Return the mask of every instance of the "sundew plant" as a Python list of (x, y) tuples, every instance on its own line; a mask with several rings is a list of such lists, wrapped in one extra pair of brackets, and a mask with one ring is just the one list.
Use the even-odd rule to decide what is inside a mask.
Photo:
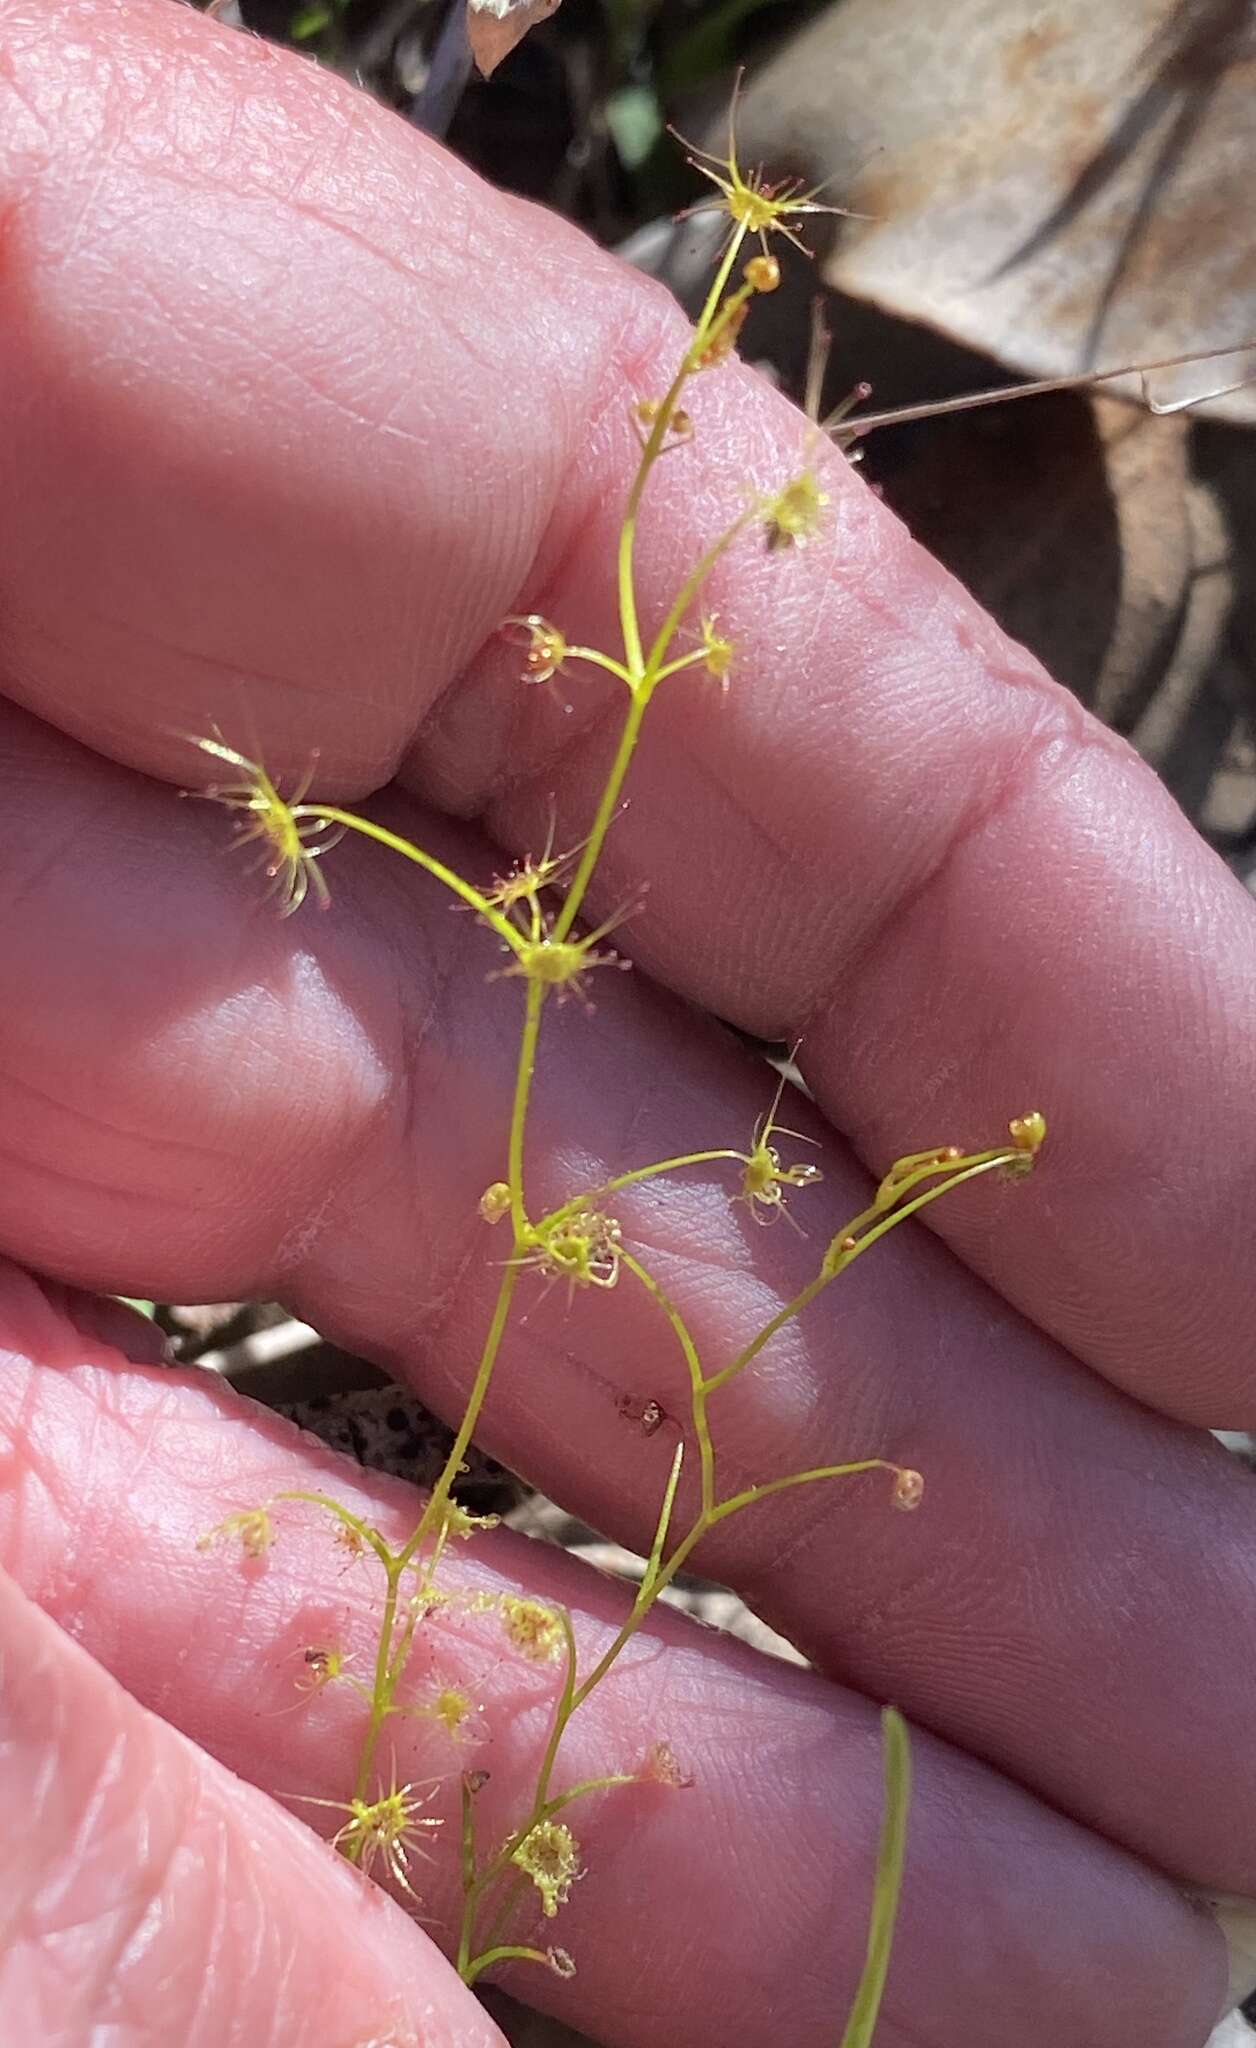
[[(734, 688), (736, 648), (702, 604), (712, 569), (736, 545), (771, 551), (782, 575), (826, 514), (818, 454), (830, 455), (836, 416), (813, 426), (799, 468), (768, 493), (747, 491), (721, 534), (683, 576), (663, 617), (643, 618), (634, 567), (637, 536), (655, 466), (694, 437), (684, 402), (692, 380), (718, 374), (733, 352), (751, 300), (779, 285), (773, 237), (796, 241), (805, 216), (826, 211), (814, 193), (742, 173), (731, 136), (727, 158), (697, 157), (728, 227), (708, 296), (666, 391), (635, 406), (642, 451), (624, 508), (616, 561), (619, 639), (611, 649), (569, 644), (560, 622), (533, 615), (505, 619), (500, 631), (519, 648), (522, 685), (543, 684), (575, 664), (597, 670), (623, 708), (617, 749), (599, 800), (576, 850), (530, 857), (487, 885), (455, 872), (419, 845), (352, 811), (310, 797), (309, 782), (285, 796), (265, 769), (215, 732), (195, 738), (215, 775), (206, 792), (234, 813), (240, 840), (256, 842), (282, 916), (329, 901), (324, 859), (350, 833), (423, 870), (497, 937), (504, 961), (484, 1000), (518, 1005), (519, 1034), (513, 1093), (503, 1108), (505, 1174), (480, 1196), (487, 1259), (501, 1275), (463, 1413), (448, 1458), (414, 1527), (399, 1548), (329, 1494), (294, 1492), (234, 1509), (204, 1541), (232, 1538), (254, 1557), (270, 1547), (280, 1507), (299, 1504), (330, 1517), (340, 1542), (378, 1568), (379, 1602), (373, 1669), (348, 1671), (342, 1651), (312, 1644), (304, 1654), (303, 1689), (349, 1686), (363, 1704), (356, 1777), (344, 1788), (335, 1845), (366, 1873), (379, 1870), (421, 1907), (419, 1851), (455, 1857), (463, 1896), (455, 1963), (468, 1985), (503, 1962), (527, 1960), (569, 1976), (578, 1962), (546, 1938), (582, 1871), (581, 1806), (601, 1790), (646, 1782), (684, 1789), (683, 1763), (660, 1741), (645, 1759), (572, 1784), (563, 1771), (564, 1736), (708, 1532), (737, 1514), (771, 1515), (773, 1499), (790, 1489), (879, 1476), (886, 1504), (913, 1511), (923, 1499), (923, 1475), (877, 1456), (762, 1477), (731, 1489), (720, 1473), (719, 1396), (876, 1243), (933, 1202), (987, 1173), (1019, 1178), (1031, 1170), (1046, 1133), (1039, 1111), (1013, 1116), (1004, 1139), (973, 1151), (949, 1143), (895, 1160), (867, 1206), (830, 1239), (808, 1283), (732, 1357), (704, 1357), (682, 1313), (619, 1224), (615, 1198), (626, 1187), (703, 1166), (727, 1172), (728, 1198), (771, 1223), (821, 1177), (780, 1121), (783, 1081), (752, 1132), (713, 1132), (710, 1147), (626, 1169), (539, 1214), (529, 1184), (529, 1107), (549, 1009), (573, 997), (592, 1012), (598, 970), (618, 964), (606, 927), (587, 929), (581, 915), (656, 693), (691, 687), (702, 675)], [(659, 1338), (683, 1359), (689, 1408), (662, 1496), (643, 1575), (610, 1645), (585, 1669), (565, 1610), (518, 1594), (458, 1592), (442, 1584), (442, 1563), (452, 1541), (469, 1540), (494, 1518), (473, 1516), (454, 1498), (458, 1477), (491, 1387), (505, 1336), (539, 1279), (567, 1291), (639, 1288), (657, 1311)], [(553, 1667), (553, 1704), (534, 1780), (504, 1838), (477, 1824), (484, 1773), (461, 1773), (461, 1825), (439, 1834), (422, 1787), (397, 1783), (388, 1738), (393, 1717), (420, 1711), (409, 1674), (428, 1617), (454, 1603), (493, 1613), (508, 1642), (529, 1661)], [(886, 1799), (864, 1971), (842, 2038), (843, 2048), (864, 2048), (875, 2028), (901, 1876), (909, 1795), (907, 1733), (890, 1709), (884, 1719)], [(437, 1705), (452, 1732), (479, 1703), (451, 1690)], [(681, 1469), (696, 1473), (692, 1509), (679, 1513)]]

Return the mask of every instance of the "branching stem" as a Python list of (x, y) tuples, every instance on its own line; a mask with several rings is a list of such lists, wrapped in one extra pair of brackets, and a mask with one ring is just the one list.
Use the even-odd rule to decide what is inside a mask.
[(296, 819), (314, 819), (373, 840), (422, 868), (458, 897), (495, 931), (505, 944), (518, 954), (524, 945), (523, 937), (496, 906), (471, 884), (435, 857), (410, 841), (367, 818), (335, 806), (321, 803), (303, 803), (293, 807), (292, 816)]
[[(510, 1923), (535, 1882), (551, 1917), (579, 1872), (574, 1837), (557, 1816), (589, 1796), (637, 1782), (649, 1771), (603, 1773), (554, 1790), (565, 1733), (705, 1538), (734, 1515), (799, 1487), (876, 1472), (896, 1473), (898, 1506), (916, 1505), (921, 1475), (875, 1456), (811, 1467), (721, 1492), (710, 1404), (874, 1242), (965, 1182), (998, 1169), (1025, 1171), (1046, 1130), (1039, 1114), (1013, 1121), (1010, 1145), (961, 1156), (955, 1148), (900, 1158), (868, 1206), (829, 1243), (815, 1275), (724, 1365), (708, 1373), (685, 1314), (600, 1205), (622, 1190), (696, 1167), (738, 1163), (744, 1200), (778, 1214), (786, 1198), (818, 1176), (812, 1166), (784, 1165), (772, 1143), (779, 1092), (746, 1153), (727, 1146), (693, 1150), (619, 1173), (532, 1221), (527, 1196), (529, 1114), (547, 997), (570, 987), (579, 995), (585, 968), (607, 964), (593, 949), (609, 926), (573, 940), (656, 691), (664, 681), (704, 665), (723, 681), (734, 649), (704, 617), (701, 646), (677, 653), (676, 640), (718, 563), (752, 522), (763, 520), (773, 547), (801, 544), (824, 501), (808, 468), (770, 502), (753, 496), (683, 577), (652, 639), (643, 632), (635, 563), (639, 514), (659, 457), (689, 439), (694, 428), (679, 404), (689, 380), (731, 352), (752, 293), (776, 288), (781, 272), (766, 248), (769, 228), (793, 238), (792, 217), (830, 210), (798, 187), (742, 175), (731, 138), (728, 156), (700, 165), (726, 199), (732, 227), (698, 322), (663, 398), (636, 408), (645, 433), (620, 528), (616, 574), (622, 655), (566, 644), (560, 630), (533, 614), (505, 622), (529, 635), (529, 675), (545, 682), (569, 660), (587, 663), (625, 686), (629, 699), (588, 835), (572, 854), (522, 864), (487, 894), (405, 837), (337, 805), (306, 801), (310, 774), (286, 800), (262, 766), (236, 753), (219, 734), (196, 742), (226, 778), (210, 791), (235, 812), (242, 841), (260, 840), (285, 915), (299, 908), (308, 890), (328, 899), (320, 863), (344, 831), (365, 837), (418, 866), (477, 914), (515, 958), (505, 973), (526, 983), (506, 1145), (506, 1179), (484, 1191), (480, 1212), (487, 1222), (510, 1223), (510, 1247), (460, 1423), (423, 1513), (398, 1550), (364, 1519), (316, 1490), (279, 1495), (329, 1512), (355, 1551), (372, 1556), (385, 1576), (371, 1687), (348, 1681), (366, 1699), (367, 1712), (343, 1850), (368, 1870), (382, 1840), (391, 1874), (404, 1884), (406, 1829), (414, 1840), (414, 1788), (396, 1786), (372, 1799), (381, 1739), (390, 1716), (430, 1710), (398, 1699), (419, 1627), (438, 1598), (434, 1579), (453, 1533), (469, 1536), (474, 1522), (452, 1497), (489, 1394), (525, 1266), (539, 1264), (577, 1284), (610, 1288), (626, 1273), (667, 1322), (685, 1363), (689, 1424), (675, 1445), (642, 1578), (610, 1643), (583, 1674), (570, 1615), (512, 1595), (474, 1595), (472, 1606), (497, 1605), (532, 1632), (513, 1639), (543, 1659), (561, 1642), (563, 1669), (527, 1811), (504, 1840), (485, 1850), (477, 1838), (476, 1797), (483, 1772), (462, 1776), (459, 1848), (463, 1901), (456, 1965), (468, 1985), (498, 1963), (525, 1960), (569, 1971), (564, 1953), (509, 1940)], [(867, 2048), (879, 2009), (902, 1871), (909, 1779), (905, 1729), (889, 1711), (885, 1721), (886, 1802), (866, 1962), (842, 2048)], [(264, 1508), (237, 1515), (256, 1551), (271, 1539)], [(687, 1443), (697, 1456), (696, 1499), (678, 1514)], [(322, 1680), (339, 1675), (344, 1656), (311, 1652)], [(736, 284), (733, 276), (749, 233), (761, 247)], [(554, 914), (550, 893), (571, 873)]]

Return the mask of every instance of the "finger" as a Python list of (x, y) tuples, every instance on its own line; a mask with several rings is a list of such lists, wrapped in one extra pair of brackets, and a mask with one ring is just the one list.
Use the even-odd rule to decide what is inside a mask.
[[(636, 1768), (653, 1742), (667, 1740), (693, 1785), (631, 1784), (568, 1809), (586, 1872), (555, 1921), (524, 1917), (525, 1939), (560, 1940), (578, 1966), (568, 1983), (540, 1970), (513, 1980), (515, 1988), (621, 2048), (670, 2048), (706, 2039), (815, 2048), (834, 2039), (860, 1963), (879, 1805), (876, 1718), (865, 1702), (662, 1613), (572, 1724), (555, 1785)], [(0, 1507), (0, 1549), (30, 1589), (143, 1699), (268, 1789), (343, 1800), (361, 1736), (362, 1705), (342, 1688), (303, 1698), (294, 1688), (304, 1645), (330, 1640), (369, 1672), (380, 1592), (369, 1564), (338, 1549), (321, 1517), (274, 1502), (276, 1541), (261, 1559), (195, 1548), (198, 1534), (228, 1507), (254, 1505), (291, 1486), (327, 1489), (397, 1543), (414, 1523), (414, 1499), (397, 1483), (365, 1475), (199, 1376), (89, 1363), (48, 1372), (29, 1362), (22, 1334), (0, 1384), (10, 1484)], [(910, 1861), (881, 2037), (888, 2048), (1000, 2048), (1010, 2035), (1030, 2048), (1070, 2040), (1117, 2048), (1135, 2027), (1147, 2048), (1183, 2048), (1202, 2040), (1221, 1994), (1216, 1931), (1170, 1885), (927, 1737), (917, 1739)], [(476, 1808), (480, 1842), (495, 1843), (519, 1823), (544, 1743), (560, 1672), (512, 1652), (497, 1615), (459, 1608), (458, 1589), (527, 1591), (571, 1604), (585, 1668), (605, 1645), (626, 1604), (616, 1588), (553, 1551), (498, 1534), (448, 1558), (440, 1583), (454, 1597), (425, 1622), (413, 1658), (412, 1702), (457, 1689), (478, 1707), (460, 1744), (433, 1720), (394, 1721), (397, 1780), (440, 1780), (427, 1813), (455, 1833), (460, 1771), (488, 1771)], [(434, 1836), (432, 1861), (414, 1866), (423, 1911), (450, 1937), (454, 1846)], [(4, 1306), (31, 1325), (20, 1276), (7, 1274)]]
[(0, 1578), (0, 1796), (21, 1852), (6, 1856), (0, 1876), (0, 1988), (6, 2041), (81, 2048), (106, 2039), (125, 2040), (130, 2048), (200, 2048), (350, 2048), (371, 2041), (436, 2048), (501, 2048), (502, 2036), (417, 1927), (288, 1816), (142, 1708), (7, 1580)]
[(126, 1300), (48, 1281), (44, 1290), (65, 1326), (79, 1338), (87, 1338), (119, 1351), (134, 1363), (169, 1364), (174, 1354), (161, 1329), (148, 1315)]
[[(0, 1008), (0, 1242), (80, 1283), (179, 1300), (281, 1296), (309, 1320), (417, 1382), (441, 1413), (460, 1416), (507, 1251), (478, 1216), (480, 1192), (501, 1173), (519, 991), (483, 978), (501, 959), (494, 940), (368, 847), (339, 848), (330, 914), (276, 921), (224, 848), (222, 821), (12, 713), (0, 749), (0, 866), (12, 893), (0, 944), (23, 1003)], [(826, 1666), (1005, 1768), (1066, 1810), (1196, 1883), (1256, 1891), (1256, 1761), (1245, 1733), (1256, 1675), (1250, 1485), (1217, 1448), (1120, 1398), (1020, 1321), (923, 1234), (900, 1234), (868, 1256), (711, 1403), (722, 1489), (872, 1453), (925, 1471), (928, 1497), (914, 1519), (892, 1514), (884, 1477), (783, 1498), (717, 1530), (702, 1559)], [(480, 1432), (483, 1442), (601, 1527), (647, 1547), (687, 1399), (685, 1367), (671, 1330), (632, 1279), (572, 1296), (527, 1273)], [(596, 1017), (556, 1007), (536, 1085), (528, 1158), (530, 1199), (546, 1209), (620, 1168), (729, 1141), (744, 1145), (767, 1103), (766, 1072), (630, 976), (603, 973)], [(682, 1307), (708, 1372), (724, 1365), (817, 1269), (822, 1248), (868, 1197), (865, 1182), (835, 1145), (805, 1151), (828, 1177), (796, 1201), (798, 1229), (757, 1227), (724, 1166), (620, 1192), (614, 1210), (627, 1239)], [(464, 835), (441, 848), (480, 876), (492, 856)], [(669, 1419), (652, 1437), (633, 1418), (651, 1398)], [(1197, 1669), (1224, 1674), (1200, 1704)], [(398, 803), (393, 823), (435, 829)], [(1003, 1195), (1034, 1204), (1039, 1178)]]
[[(401, 124), (312, 70), (166, 6), (71, 0), (36, 14), (10, 0), (3, 175), (8, 203), (0, 572), (8, 684), (25, 702), (123, 758), (181, 775), (171, 726), (248, 723), (281, 768), (320, 750), (329, 787), (361, 792), (407, 756), (410, 780), (517, 844), (540, 836), (553, 798), (563, 834), (585, 830), (617, 710), (601, 687), (570, 681), (573, 718), (542, 698), (523, 705), (507, 653), (484, 640), (505, 611), (539, 605), (586, 639), (609, 634), (618, 511), (636, 450), (627, 401), (666, 382), (678, 337), (663, 300), (553, 223), (487, 191)], [(719, 1013), (767, 1034), (807, 1034), (804, 1060), (821, 1100), (867, 1158), (1037, 1104), (1055, 1132), (1054, 1191), (1031, 1216), (1016, 1206), (930, 1212), (968, 1259), (1068, 1345), (1143, 1398), (1210, 1424), (1249, 1416), (1255, 1283), (1247, 1138), (1255, 1089), (1256, 912), (1146, 773), (1008, 644), (837, 463), (830, 532), (797, 561), (742, 552), (711, 592), (741, 655), (730, 702), (681, 684), (657, 703), (596, 900), (611, 909), (651, 878), (649, 914), (627, 940), (643, 964)], [(649, 617), (748, 480), (776, 482), (800, 459), (798, 417), (751, 376), (730, 369), (695, 389), (696, 448), (663, 465), (651, 493), (639, 564)]]

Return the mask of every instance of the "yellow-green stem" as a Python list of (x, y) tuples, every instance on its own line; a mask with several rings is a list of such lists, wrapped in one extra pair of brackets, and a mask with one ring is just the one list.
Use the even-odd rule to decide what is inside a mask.
[(519, 1273), (519, 1267), (512, 1261), (505, 1267), (499, 1287), (492, 1320), (460, 1427), (418, 1526), (400, 1554), (400, 1563), (408, 1565), (423, 1541), (445, 1511), (455, 1481), (467, 1452), (487, 1394), (505, 1330)]
[(699, 351), (707, 337), (745, 237), (745, 227), (739, 226), (733, 235), (713, 281), (691, 342), (652, 423), (630, 492), (621, 529), (618, 554), (618, 589), (620, 621), (627, 668), (635, 680), (641, 676), (644, 666), (634, 578), (634, 553), (638, 514), (645, 487), (668, 434), (681, 390), (695, 368), (695, 350)]
[(759, 516), (757, 507), (751, 504), (725, 529), (705, 552), (683, 583), (650, 650), (646, 666), (646, 674), (656, 685), (661, 679), (666, 654), (676, 633), (703, 585), (722, 556), (750, 523)]
[(529, 1946), (506, 1944), (487, 1950), (465, 1965), (461, 1972), (464, 1981), (470, 1988), (484, 1971), (498, 1963), (510, 1960), (524, 1960), (548, 1966), (550, 1959), (545, 1952)]
[(598, 667), (632, 688), (634, 684), (633, 676), (624, 663), (595, 649), (581, 645), (567, 646), (565, 661), (579, 660)]
[(504, 1335), (520, 1270), (518, 1260), (527, 1248), (529, 1228), (524, 1197), (524, 1148), (528, 1113), (546, 988), (536, 981), (527, 982), (524, 1023), (517, 1062), (508, 1145), (508, 1166), (514, 1234), (513, 1255), (503, 1270), (493, 1314), (468, 1401), (455, 1439), (415, 1532), (400, 1556), (407, 1565), (430, 1530), (443, 1515), (484, 1405)]
[(677, 1444), (649, 1555), (640, 1588), (641, 1596), (652, 1593), (660, 1570), (683, 1464), (685, 1445), (682, 1437)]
[[(414, 1616), (396, 1657), (393, 1650), (400, 1578), (433, 1527), (441, 1529), (437, 1548), (443, 1540), (443, 1516), (484, 1405), (507, 1324), (520, 1268), (513, 1258), (503, 1271), (492, 1318), (463, 1417), (449, 1453), (420, 1521), (404, 1548), (386, 1560), (387, 1592), (380, 1626), (371, 1712), (360, 1756), (354, 1797), (365, 1798), (383, 1723), (391, 1711), (394, 1691), (405, 1669), (414, 1630)], [(522, 1249), (526, 1222), (522, 1191), (524, 1137), (545, 989), (530, 981), (516, 1077), (509, 1142), (512, 1205), (516, 1210), (516, 1254)]]
[(902, 1881), (911, 1793), (911, 1758), (906, 1726), (896, 1709), (886, 1708), (883, 1713), (884, 1803), (865, 1962), (849, 2018), (842, 2037), (841, 2048), (870, 2048), (880, 2009), (887, 1973)]
[(707, 1526), (712, 1527), (733, 1514), (791, 1488), (837, 1478), (853, 1476), (876, 1470), (891, 1471), (899, 1470), (890, 1461), (874, 1457), (800, 1471), (745, 1488), (739, 1493), (718, 1502), (707, 1517)]
[(372, 1550), (386, 1570), (393, 1561), (392, 1553), (379, 1532), (359, 1517), (355, 1516), (334, 1498), (315, 1491), (293, 1489), (283, 1491), (272, 1497), (276, 1501), (304, 1502), (315, 1505), (328, 1512), (352, 1533), (355, 1537)]
[(493, 1882), (507, 1869), (517, 1851), (539, 1824), (554, 1817), (573, 1804), (595, 1792), (618, 1788), (639, 1782), (634, 1774), (616, 1773), (580, 1781), (561, 1792), (542, 1799), (536, 1798), (526, 1820), (513, 1832), (501, 1848), (477, 1875), (471, 1889), (474, 1903)]
[[(512, 1258), (503, 1271), (492, 1318), (468, 1401), (455, 1439), (419, 1523), (404, 1548), (385, 1564), (388, 1586), (380, 1627), (371, 1713), (360, 1757), (354, 1797), (365, 1798), (382, 1726), (391, 1709), (393, 1692), (404, 1670), (414, 1627), (409, 1628), (399, 1657), (393, 1658), (399, 1580), (432, 1528), (439, 1527), (483, 1407), (506, 1328), (520, 1268)], [(526, 1014), (517, 1071), (510, 1137), (512, 1197), (521, 1193), (523, 1144), (544, 989), (529, 982)], [(516, 1250), (520, 1249), (527, 1217), (516, 1228)]]
[(667, 1560), (654, 1575), (643, 1580), (629, 1614), (612, 1643), (573, 1694), (568, 1721), (608, 1673), (661, 1593), (667, 1589), (707, 1533), (721, 1520), (771, 1493), (780, 1491), (789, 1486), (860, 1474), (872, 1470), (896, 1470), (888, 1461), (874, 1458), (811, 1470), (754, 1488), (700, 1513)]
[(687, 352), (692, 355), (695, 349), (700, 347), (716, 315), (747, 232), (744, 224), (738, 223), (716, 271)]
[[(728, 1365), (704, 1381), (707, 1395), (716, 1392), (744, 1370), (774, 1336), (817, 1298), (867, 1247), (934, 1200), (980, 1175), (1015, 1162), (1021, 1155), (1013, 1151), (1000, 1151), (976, 1160), (918, 1196), (887, 1213), (869, 1207), (832, 1240), (820, 1272), (783, 1307)], [(846, 1249), (843, 1241), (862, 1229), (864, 1233)]]
[(580, 910), (590, 880), (600, 856), (636, 746), (644, 716), (659, 681), (667, 650), (685, 615), (714, 566), (757, 513), (751, 506), (716, 539), (684, 582), (651, 649), (648, 662), (641, 668), (639, 633), (637, 640), (637, 680), (615, 757), (581, 859), (553, 931), (554, 941), (566, 939)]
[(659, 684), (677, 674), (704, 664), (710, 659), (707, 647), (699, 646), (688, 653), (667, 662), (655, 672), (655, 684)]
[[(658, 1562), (680, 1469), (680, 1455), (674, 1460), (649, 1566), (629, 1613), (613, 1641), (584, 1680), (575, 1685), (576, 1647), (568, 1614), (561, 1609), (567, 1652), (564, 1680), (528, 1816), (468, 1886), (464, 1880), (464, 1907), (459, 1949), (459, 1968), (467, 1982), (464, 1958), (469, 1955), (478, 1903), (485, 1890), (508, 1866), (516, 1850), (538, 1824), (593, 1791), (633, 1782), (629, 1776), (608, 1776), (581, 1782), (552, 1797), (547, 1792), (562, 1740), (576, 1712), (603, 1681), (655, 1603), (711, 1527), (755, 1501), (792, 1486), (879, 1469), (894, 1470), (884, 1459), (868, 1459), (796, 1473), (704, 1507), (665, 1565)], [(502, 1905), (486, 1938), (490, 1942), (505, 1920), (507, 1908)]]
[(566, 939), (579, 913), (591, 877), (601, 854), (606, 835), (614, 815), (649, 701), (649, 692), (637, 690), (630, 701), (613, 764), (575, 874), (553, 928), (552, 937), (557, 944)]
[(534, 1798), (535, 1809), (542, 1810), (549, 1795), (549, 1785), (558, 1752), (572, 1708), (575, 1692), (578, 1652), (568, 1610), (561, 1607), (558, 1611), (564, 1636), (565, 1650), (564, 1683), (556, 1704), (546, 1748), (537, 1777)]
[(508, 1141), (508, 1180), (511, 1192), (511, 1211), (515, 1240), (515, 1257), (521, 1256), (527, 1247), (528, 1225), (524, 1177), (524, 1148), (527, 1119), (546, 989), (540, 981), (530, 980), (527, 987), (524, 1021), (517, 1064)]
[[(498, 1907), (483, 1936), (483, 1950), (495, 1950), (513, 1911), (527, 1892), (531, 1882), (530, 1878), (524, 1874), (518, 1873), (504, 1886)], [(473, 1970), (479, 1960), (478, 1955), (471, 1963)]]
[(439, 881), (485, 921), (512, 950), (520, 954), (525, 943), (522, 936), (502, 913), (479, 891), (439, 860), (403, 837), (355, 813), (322, 803), (303, 803), (293, 808), (293, 818), (314, 818), (371, 839), (419, 866)]
[(693, 1426), (698, 1442), (701, 1465), (701, 1506), (704, 1514), (709, 1512), (714, 1502), (714, 1450), (707, 1421), (705, 1385), (701, 1363), (694, 1340), (678, 1308), (653, 1276), (631, 1253), (621, 1250), (621, 1262), (634, 1276), (651, 1297), (667, 1319), (680, 1345), (689, 1377)]
[(394, 1558), (387, 1567), (387, 1590), (380, 1626), (370, 1716), (360, 1755), (353, 1798), (360, 1801), (367, 1798), (380, 1733), (391, 1707), (390, 1668), (401, 1568)]
[(771, 1319), (727, 1366), (709, 1377), (705, 1384), (707, 1395), (715, 1393), (745, 1369), (779, 1331), (804, 1311), (825, 1289), (836, 1275), (822, 1270)]
[[(678, 1310), (653, 1276), (630, 1252), (621, 1259), (668, 1318), (681, 1345), (689, 1375), (693, 1426), (702, 1461), (702, 1503), (695, 1521), (664, 1563), (661, 1556), (680, 1469), (679, 1456), (674, 1460), (650, 1559), (630, 1611), (613, 1640), (587, 1676), (576, 1684), (576, 1649), (569, 1616), (562, 1612), (567, 1653), (565, 1673), (528, 1818), (466, 1890), (460, 1956), (468, 1955), (478, 1901), (534, 1826), (597, 1785), (615, 1781), (597, 1780), (571, 1788), (556, 1798), (546, 1797), (558, 1753), (571, 1719), (607, 1675), (654, 1605), (707, 1533), (721, 1521), (755, 1503), (801, 1485), (878, 1470), (896, 1470), (888, 1460), (872, 1458), (805, 1470), (751, 1487), (720, 1501), (715, 1498), (714, 1451), (705, 1412), (711, 1394), (748, 1363), (779, 1329), (816, 1297), (864, 1246), (951, 1188), (1015, 1159), (1017, 1154), (1000, 1151), (970, 1159), (961, 1169), (888, 1214), (869, 1207), (833, 1244), (820, 1274), (772, 1319), (728, 1369), (704, 1379), (695, 1343)], [(851, 1230), (872, 1223), (858, 1243), (831, 1256)], [(915, 1185), (923, 1167), (904, 1184)], [(499, 1912), (492, 1929), (495, 1934), (503, 1918)], [(488, 1964), (476, 1957), (475, 1972)]]
[(693, 1166), (724, 1161), (736, 1161), (744, 1164), (744, 1155), (731, 1148), (720, 1148), (680, 1155), (618, 1175), (570, 1199), (538, 1221), (534, 1227), (538, 1235), (547, 1232), (575, 1213), (627, 1187), (648, 1181), (667, 1173)]

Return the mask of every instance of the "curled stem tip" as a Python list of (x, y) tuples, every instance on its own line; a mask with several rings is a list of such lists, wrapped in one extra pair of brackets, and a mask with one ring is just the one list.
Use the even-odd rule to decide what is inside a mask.
[(233, 770), (232, 780), (212, 782), (191, 793), (219, 803), (235, 815), (237, 845), (256, 843), (261, 847), (263, 867), (282, 917), (290, 916), (301, 907), (311, 889), (320, 907), (327, 908), (331, 896), (317, 863), (341, 841), (344, 828), (302, 808), (318, 761), (314, 753), (308, 770), (290, 797), (285, 798), (263, 765), (232, 748), (216, 732), (210, 737), (185, 735), (205, 756)]

